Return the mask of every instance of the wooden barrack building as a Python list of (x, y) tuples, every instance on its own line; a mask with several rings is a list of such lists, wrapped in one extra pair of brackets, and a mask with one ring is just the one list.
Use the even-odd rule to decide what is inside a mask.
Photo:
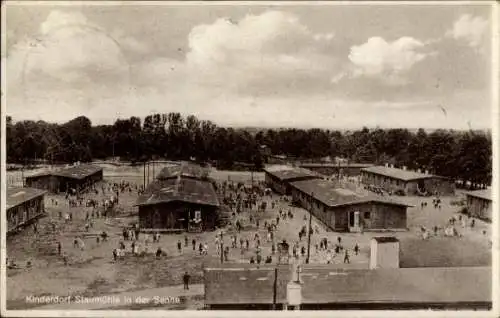
[(213, 183), (206, 177), (206, 173), (199, 167), (189, 164), (183, 164), (183, 165), (165, 168), (161, 171), (156, 180), (151, 183), (139, 197), (136, 204), (139, 209), (139, 224), (142, 230), (147, 230), (190, 231), (196, 232), (214, 229), (216, 224), (218, 208), (220, 205)]
[(455, 191), (455, 185), (454, 181), (448, 178), (427, 173), (423, 173), (418, 171), (412, 171), (405, 168), (401, 169), (387, 166), (374, 166), (361, 169), (362, 184), (379, 187), (387, 191), (393, 191), (401, 190), (407, 195), (431, 194), (434, 195), (436, 194), (445, 196), (450, 195), (454, 195)]
[(47, 190), (53, 193), (67, 192), (73, 189), (78, 192), (84, 191), (103, 179), (103, 169), (97, 166), (88, 164), (83, 164), (63, 168), (58, 170), (50, 171), (45, 172), (26, 177), (26, 185), (30, 187)]
[(28, 224), (45, 213), (44, 200), (45, 191), (33, 188), (19, 188), (7, 188), (6, 195), (6, 211), (7, 233), (11, 233)]
[(317, 179), (313, 180), (308, 180), (292, 182), (292, 197), (294, 202), (308, 210), (321, 221), (330, 229), (336, 231), (348, 231), (353, 232), (385, 230), (407, 230), (407, 209), (409, 205), (384, 197), (373, 195), (363, 195), (347, 189), (338, 187), (337, 183), (326, 180)]

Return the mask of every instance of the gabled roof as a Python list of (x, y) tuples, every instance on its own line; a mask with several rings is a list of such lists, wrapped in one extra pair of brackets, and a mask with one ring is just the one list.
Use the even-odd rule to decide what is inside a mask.
[(482, 190), (479, 190), (467, 192), (466, 195), (474, 197), (479, 198), (490, 201), (492, 201), (492, 196), (491, 189), (486, 189)]
[(177, 177), (179, 178), (171, 179), (155, 180), (147, 187), (145, 191), (138, 199), (136, 204), (140, 206), (171, 202), (174, 201), (181, 201), (191, 203), (215, 206), (219, 206), (219, 203), (217, 195), (213, 186), (209, 181), (205, 181), (194, 179)]
[(278, 165), (274, 166), (265, 167), (264, 171), (269, 174), (277, 178), (282, 181), (297, 179), (304, 178), (319, 178), (320, 176), (316, 173), (312, 171), (306, 169), (294, 167), (283, 165)]
[(335, 182), (319, 179), (296, 181), (291, 183), (291, 186), (306, 194), (310, 197), (311, 193), (315, 199), (330, 207), (354, 204), (373, 202), (403, 206), (412, 206), (407, 204), (384, 197), (373, 195), (363, 195), (341, 187)]
[(7, 188), (6, 195), (6, 208), (9, 209), (40, 196), (44, 195), (47, 192), (42, 190), (33, 188), (23, 188), (13, 187), (11, 188)]
[(83, 179), (98, 172), (104, 170), (101, 167), (89, 164), (79, 164), (81, 165), (72, 166), (52, 171), (44, 171), (33, 175), (26, 178), (34, 178), (44, 176), (57, 176), (69, 178), (74, 179)]
[(385, 176), (390, 178), (397, 179), (405, 181), (416, 180), (420, 179), (438, 177), (430, 174), (421, 173), (413, 171), (396, 168), (387, 167), (383, 166), (373, 166), (371, 167), (364, 168), (360, 170), (371, 173)]

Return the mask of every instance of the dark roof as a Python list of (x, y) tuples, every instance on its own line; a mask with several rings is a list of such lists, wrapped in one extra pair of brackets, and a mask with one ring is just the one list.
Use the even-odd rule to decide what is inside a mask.
[(429, 174), (421, 173), (413, 171), (396, 168), (387, 167), (383, 166), (373, 166), (371, 167), (363, 168), (362, 171), (371, 173), (385, 176), (390, 178), (397, 179), (405, 181), (415, 180), (427, 178), (432, 178), (437, 176)]
[(157, 179), (164, 179), (175, 178), (179, 176), (186, 177), (196, 178), (200, 179), (204, 177), (208, 176), (208, 170), (201, 167), (201, 166), (185, 162), (183, 163), (177, 164), (163, 168), (159, 174), (157, 175)]
[(47, 176), (57, 176), (75, 179), (82, 179), (103, 170), (103, 168), (94, 165), (86, 164), (79, 164), (81, 165), (72, 166), (52, 171), (44, 171), (33, 175), (26, 178), (33, 178)]
[(302, 299), (304, 303), (350, 303), (354, 302), (367, 303), (450, 303), (460, 302), (491, 301), (491, 267), (468, 267), (464, 268), (409, 268), (365, 270), (339, 270), (333, 271), (327, 268), (321, 269), (310, 269), (304, 268), (301, 277), (303, 281)]
[(178, 177), (174, 179), (156, 180), (151, 183), (146, 189), (144, 193), (137, 199), (137, 205), (148, 205), (176, 201), (180, 201), (199, 204), (215, 206), (219, 206), (218, 197), (211, 182), (194, 179)]
[(42, 190), (33, 188), (17, 188), (7, 188), (6, 194), (7, 196), (6, 201), (6, 205), (7, 209), (17, 206), (23, 203), (45, 194), (47, 192)]
[(470, 240), (442, 237), (436, 237), (426, 240), (416, 237), (400, 238), (400, 267), (404, 268), (423, 267), (466, 267), (491, 266), (492, 262), (491, 249), (481, 243)]
[(392, 200), (392, 199), (374, 195), (363, 195), (344, 188), (339, 187), (336, 182), (328, 181), (330, 180), (315, 179), (311, 180), (296, 181), (291, 183), (291, 186), (310, 196), (312, 193), (314, 198), (319, 201), (330, 207), (337, 206), (373, 202), (403, 206), (410, 206), (410, 205)]
[(482, 190), (479, 190), (467, 192), (466, 195), (474, 197), (479, 198), (490, 201), (492, 201), (492, 196), (491, 189), (486, 189)]
[(306, 169), (288, 166), (271, 166), (265, 168), (264, 171), (269, 174), (277, 178), (282, 181), (295, 179), (306, 178), (310, 177), (311, 178), (319, 178), (320, 176), (316, 173), (312, 171)]
[(360, 163), (305, 163), (300, 165), (300, 167), (307, 168), (319, 168), (323, 167), (328, 168), (339, 168), (337, 167), (344, 168), (365, 168), (374, 166), (374, 164)]
[(399, 242), (399, 240), (395, 237), (373, 237), (372, 239), (376, 240), (379, 243), (388, 243)]
[[(481, 302), (490, 302), (492, 298), (491, 291), (491, 267), (435, 268), (411, 268), (389, 269), (337, 269), (327, 265), (303, 265), (300, 275), (302, 283), (302, 300), (304, 304), (366, 303), (430, 303)], [(205, 270), (205, 304), (272, 304), (273, 298), (273, 281), (274, 277), (273, 268), (265, 267), (250, 269), (242, 264), (239, 268), (232, 267), (225, 270), (217, 269)], [(278, 270), (278, 279), (277, 302), (282, 303), (286, 302), (286, 284), (291, 280), (291, 266), (282, 265)]]

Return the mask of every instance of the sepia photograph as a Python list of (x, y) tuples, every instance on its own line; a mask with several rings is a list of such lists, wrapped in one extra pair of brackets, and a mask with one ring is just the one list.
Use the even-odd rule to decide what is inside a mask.
[(376, 316), (406, 312), (406, 318), (424, 309), (427, 314), (495, 317), (498, 271), (495, 250), (498, 254), (497, 156), (498, 104), (498, 10), (494, 1), (426, 3), (370, 2), (198, 2), (2, 1), (2, 100), (1, 307), (3, 316), (74, 315), (128, 316), (171, 315), (178, 311), (193, 315), (263, 311), (275, 314), (321, 313), (355, 315), (359, 310)]

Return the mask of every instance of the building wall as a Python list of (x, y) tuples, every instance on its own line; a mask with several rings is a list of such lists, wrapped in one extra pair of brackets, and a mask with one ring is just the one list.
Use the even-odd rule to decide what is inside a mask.
[(492, 220), (492, 201), (484, 199), (469, 195), (467, 195), (467, 207), (469, 212), (475, 217), (486, 220), (491, 222)]
[(287, 190), (286, 184), (282, 182), (277, 178), (266, 172), (265, 175), (265, 181), (268, 187), (272, 189), (274, 191), (278, 193), (283, 195), (286, 194)]
[(39, 189), (43, 189), (49, 191), (53, 193), (57, 193), (59, 188), (59, 182), (57, 178), (53, 176), (49, 175), (47, 176), (31, 177), (27, 177), (26, 180), (26, 185), (27, 187), (31, 187)]
[(455, 183), (451, 180), (444, 178), (429, 178), (424, 180), (425, 187), (428, 192), (433, 194), (437, 192), (441, 195), (447, 196), (456, 194), (455, 193)]
[(402, 190), (406, 192), (404, 193), (412, 192), (416, 191), (417, 183), (406, 182), (402, 180), (391, 178), (384, 176), (376, 174), (371, 173), (366, 171), (361, 171), (362, 183), (366, 185), (373, 185), (381, 188), (387, 191), (391, 191)]
[(23, 203), (17, 206), (11, 208), (6, 211), (8, 233), (14, 230), (20, 226), (28, 223), (28, 222), (41, 215), (45, 213), (44, 202), (44, 196), (39, 196)]
[[(163, 203), (154, 205), (139, 206), (139, 224), (141, 228), (154, 229), (187, 229), (189, 216), (190, 212), (193, 219), (195, 211), (201, 211), (201, 217), (203, 226), (203, 230), (211, 230), (215, 228), (217, 208), (211, 206), (194, 204), (176, 201), (176, 202)], [(180, 218), (184, 218), (184, 221), (179, 221)]]

